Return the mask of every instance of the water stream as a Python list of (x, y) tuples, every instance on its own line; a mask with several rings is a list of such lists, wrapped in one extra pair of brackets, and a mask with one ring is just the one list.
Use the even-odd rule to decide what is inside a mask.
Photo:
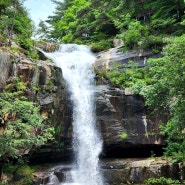
[(88, 47), (80, 45), (70, 44), (66, 45), (61, 45), (57, 52), (45, 54), (50, 58), (62, 69), (64, 80), (65, 78), (71, 96), (71, 100), (73, 104), (73, 148), (75, 156), (75, 161), (72, 170), (71, 169), (72, 182), (65, 182), (61, 184), (66, 185), (103, 185), (103, 181), (101, 173), (99, 166), (99, 157), (102, 147), (102, 142), (100, 138), (99, 133), (96, 127), (96, 120), (94, 98), (95, 87), (94, 82), (94, 75), (93, 71), (92, 66), (95, 60), (95, 58), (90, 51)]

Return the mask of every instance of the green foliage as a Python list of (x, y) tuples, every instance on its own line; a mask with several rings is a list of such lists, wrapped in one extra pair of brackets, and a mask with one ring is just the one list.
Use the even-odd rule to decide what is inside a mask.
[(183, 26), (179, 25), (179, 23), (182, 19), (184, 15), (185, 2), (182, 0), (175, 0), (163, 1), (157, 0), (155, 1), (149, 0), (147, 7), (148, 8), (152, 8), (150, 9), (154, 12), (152, 16), (151, 17), (151, 25), (156, 33), (156, 31), (159, 31), (161, 33), (167, 33), (169, 34), (174, 33), (178, 33), (178, 32), (182, 34), (184, 29)]
[[(43, 21), (40, 25), (40, 29), (44, 34), (44, 39), (45, 39), (67, 43), (75, 42), (76, 43), (92, 45), (94, 51), (100, 51), (103, 49), (102, 44), (96, 43), (100, 41), (105, 41), (109, 38), (117, 37), (123, 39), (126, 49), (145, 48), (150, 48), (156, 53), (160, 52), (163, 45), (162, 38), (167, 35), (181, 35), (184, 31), (184, 17), (185, 4), (183, 0), (178, 0), (162, 1), (158, 0), (154, 1), (150, 0), (146, 1), (114, 0), (104, 0), (100, 1), (96, 0), (90, 0), (86, 1), (82, 0), (68, 0), (61, 2), (57, 0), (52, 1), (57, 5), (54, 16), (49, 16), (46, 22), (50, 24), (48, 27)], [(159, 36), (162, 32), (163, 36)]]
[(19, 167), (18, 165), (14, 165), (9, 163), (10, 164), (5, 165), (4, 170), (4, 174), (9, 175), (7, 176), (12, 177), (12, 175), (15, 171), (18, 168), (16, 176), (11, 179), (9, 183), (9, 184), (14, 185), (32, 185), (33, 183), (33, 177), (34, 169), (27, 165), (26, 165)]
[(168, 39), (168, 45), (164, 49), (163, 53), (164, 57), (156, 59), (151, 59), (149, 62), (150, 75), (152, 78), (150, 85), (141, 87), (140, 94), (144, 96), (146, 100), (146, 105), (148, 105), (154, 112), (167, 113), (169, 114), (170, 118), (166, 126), (161, 126), (161, 133), (167, 137), (167, 141), (168, 145), (165, 153), (166, 155), (174, 157), (176, 161), (181, 161), (185, 160), (185, 136), (184, 132), (185, 102), (184, 94), (185, 74), (184, 72), (185, 68), (185, 60), (184, 62), (185, 55), (184, 51), (185, 45), (185, 36)]
[(54, 129), (49, 123), (46, 124), (47, 120), (40, 115), (40, 110), (38, 106), (32, 102), (29, 102), (23, 95), (26, 88), (25, 84), (15, 79), (13, 84), (8, 86), (4, 92), (0, 94), (0, 135), (0, 157), (1, 161), (6, 161), (7, 157), (12, 157), (16, 159), (22, 158), (22, 155), (29, 153), (38, 147), (42, 145), (48, 141), (53, 139)]
[(19, 0), (15, 0), (11, 1), (7, 0), (1, 0), (0, 3), (0, 7), (2, 8), (0, 11), (0, 35), (3, 35), (4, 40), (8, 40), (8, 42), (6, 45), (12, 46), (11, 45), (13, 41), (19, 44), (24, 50), (25, 54), (27, 54), (29, 57), (38, 58), (38, 56), (35, 50), (33, 49), (34, 43), (31, 37), (34, 30), (34, 27), (30, 18), (29, 18), (27, 10), (25, 9), (23, 5), (23, 1)]
[(91, 46), (91, 51), (95, 53), (98, 52), (109, 49), (110, 48), (113, 46), (111, 41), (109, 40), (101, 40), (101, 41), (93, 43)]
[(123, 40), (125, 46), (128, 48), (132, 49), (137, 47), (137, 49), (140, 45), (141, 49), (145, 44), (145, 41), (149, 35), (149, 30), (147, 26), (141, 25), (142, 24), (138, 21), (131, 21), (129, 25), (127, 30), (121, 35), (120, 36), (119, 38)]
[(28, 14), (26, 10), (24, 8), (21, 1), (17, 0), (13, 0), (15, 1), (7, 1), (5, 8), (4, 6), (3, 14), (0, 15), (0, 20), (1, 24), (0, 29), (2, 33), (5, 33), (9, 39), (12, 39), (14, 33), (15, 35), (16, 33), (17, 37), (21, 36), (27, 38), (31, 37), (33, 29), (33, 26), (31, 20), (28, 16)]
[(105, 50), (105, 49), (102, 45), (97, 43), (93, 43), (91, 46), (91, 50), (94, 54), (95, 53)]
[(120, 134), (120, 138), (123, 140), (127, 139), (128, 135), (127, 133), (123, 132)]
[(137, 67), (137, 64), (136, 64), (132, 62), (127, 63), (129, 64), (121, 65), (113, 65), (112, 69), (105, 74), (106, 76), (112, 84), (112, 85), (116, 86), (115, 85), (120, 87), (124, 89), (125, 88), (132, 87), (136, 84), (144, 84), (149, 83), (150, 79), (147, 73), (148, 69), (147, 67), (141, 68)]
[[(111, 35), (116, 35), (117, 31), (114, 25), (111, 20), (107, 15), (106, 11), (110, 8), (109, 4), (105, 1), (99, 1), (97, 7), (97, 0), (89, 1), (79, 0), (77, 1), (75, 0), (70, 3), (68, 1), (64, 1), (64, 2), (59, 4), (57, 1), (57, 10), (62, 9), (62, 18), (57, 15), (59, 15), (58, 10), (56, 15), (52, 16), (51, 15), (47, 21), (48, 22), (55, 28), (52, 30), (47, 34), (48, 38), (51, 36), (65, 43), (74, 42), (81, 40), (83, 44), (88, 44), (92, 42), (94, 42), (103, 41), (103, 40)], [(41, 25), (42, 29), (45, 26)]]
[(161, 177), (159, 178), (150, 178), (145, 181), (146, 184), (149, 185), (169, 185), (173, 184), (178, 185), (176, 184), (181, 184), (179, 180), (173, 180), (169, 178)]

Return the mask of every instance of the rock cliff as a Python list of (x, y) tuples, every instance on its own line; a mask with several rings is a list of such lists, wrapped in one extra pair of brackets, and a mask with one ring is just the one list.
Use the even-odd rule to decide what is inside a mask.
[[(167, 116), (163, 115), (150, 115), (144, 104), (144, 100), (142, 97), (133, 94), (131, 89), (127, 89), (123, 90), (118, 88), (114, 88), (106, 83), (100, 83), (96, 89), (96, 106), (97, 126), (100, 132), (104, 145), (102, 156), (106, 158), (147, 157), (153, 155), (161, 155), (163, 146), (165, 145), (164, 139), (159, 133), (159, 122), (166, 124)], [(26, 56), (13, 55), (8, 52), (0, 52), (0, 90), (2, 91), (5, 85), (12, 83), (13, 77), (18, 77), (27, 84), (26, 95), (30, 101), (36, 102), (41, 108), (41, 113), (50, 119), (56, 129), (59, 143), (52, 145), (49, 144), (42, 147), (39, 151), (35, 152), (31, 161), (44, 162), (51, 160), (63, 161), (65, 159), (69, 159), (72, 155), (71, 145), (72, 135), (72, 128), (71, 124), (72, 120), (72, 111), (68, 93), (65, 86), (65, 83), (62, 77), (62, 71), (54, 63), (45, 61), (34, 61), (25, 57)], [(119, 184), (127, 182), (134, 183), (143, 183), (144, 179), (151, 177), (161, 177), (159, 176), (171, 177), (175, 179), (184, 179), (184, 166), (180, 164), (172, 164), (165, 161), (156, 162), (151, 159), (143, 160), (137, 160), (133, 159), (129, 161), (125, 159), (111, 160), (102, 161), (102, 169), (105, 177), (110, 184), (115, 183)], [(96, 63), (96, 69), (103, 69), (108, 63), (104, 62), (110, 59), (108, 56), (105, 60), (102, 58), (102, 64), (99, 59)]]
[[(54, 63), (46, 61), (37, 60), (33, 60), (9, 51), (4, 52), (0, 52), (0, 86), (1, 92), (7, 84), (11, 84), (14, 77), (19, 77), (22, 82), (25, 82), (27, 87), (25, 93), (29, 101), (35, 102), (40, 106), (41, 114), (48, 118), (55, 128), (56, 132), (56, 136), (58, 140), (56, 146), (48, 144), (47, 146), (43, 146), (40, 151), (38, 151), (33, 155), (35, 160), (37, 157), (41, 162), (45, 160), (55, 158), (55, 154), (62, 153), (64, 157), (69, 147), (62, 147), (65, 141), (63, 138), (71, 138), (71, 135), (69, 131), (67, 133), (66, 128), (68, 131), (71, 126), (71, 119), (70, 106), (64, 80), (63, 81), (62, 73), (61, 69), (57, 67)], [(62, 138), (60, 138), (62, 131)]]
[[(108, 85), (97, 85), (96, 96), (96, 106), (97, 124), (104, 143), (104, 148), (102, 156), (107, 157), (144, 157), (149, 156), (153, 153), (161, 155), (163, 146), (165, 145), (164, 139), (159, 135), (159, 122), (165, 123), (167, 117), (160, 115), (153, 116), (149, 115), (144, 105), (144, 101), (142, 97), (135, 95), (128, 89), (122, 90), (118, 88), (114, 88)], [(49, 145), (45, 146), (38, 152), (34, 156), (34, 161), (37, 157), (40, 160), (41, 155), (44, 162), (45, 157), (47, 160), (56, 158), (69, 158), (72, 153), (71, 147), (72, 133), (72, 128), (71, 124), (72, 118), (72, 111), (67, 91), (65, 87), (65, 83), (62, 77), (62, 71), (54, 63), (46, 61), (34, 61), (23, 56), (13, 55), (7, 52), (0, 52), (0, 86), (1, 90), (6, 86), (4, 85), (11, 83), (13, 77), (18, 76), (21, 80), (27, 84), (27, 89), (26, 94), (29, 100), (37, 102), (40, 105), (42, 114), (49, 118), (55, 127), (60, 145)], [(103, 68), (104, 59), (107, 60), (108, 58), (102, 58), (103, 63), (97, 63)]]
[(159, 133), (159, 122), (166, 123), (166, 117), (163, 115), (156, 115), (152, 116), (148, 114), (147, 110), (144, 105), (144, 101), (143, 98), (137, 95), (129, 94), (125, 93), (125, 91), (118, 88), (113, 88), (107, 85), (98, 85), (97, 88), (97, 100), (96, 104), (97, 110), (97, 123), (100, 129), (104, 143), (104, 155), (111, 157), (143, 157), (150, 156), (153, 151), (155, 153), (160, 156), (162, 152), (162, 148), (165, 144), (164, 139)]
[(161, 56), (161, 54), (155, 54), (150, 50), (142, 50), (144, 49), (139, 50), (135, 50), (128, 52), (123, 53), (123, 52), (120, 51), (120, 47), (114, 47), (116, 48), (112, 48), (106, 51), (101, 52), (97, 54), (97, 59), (94, 65), (94, 66), (97, 71), (102, 70), (106, 70), (111, 69), (113, 63), (123, 64), (127, 64), (130, 60), (131, 61), (135, 63), (140, 67), (147, 65), (147, 60), (150, 58), (156, 58)]
[(144, 99), (138, 95), (134, 95), (131, 88), (127, 88), (123, 90), (116, 88), (112, 87), (106, 79), (101, 80), (98, 76), (101, 77), (101, 73), (106, 71), (111, 70), (113, 63), (122, 64), (126, 64), (130, 61), (132, 61), (140, 67), (147, 65), (148, 58), (158, 57), (158, 55), (153, 54), (151, 50), (145, 51), (141, 50), (133, 51), (125, 53), (120, 52), (119, 47), (116, 47), (100, 53), (97, 55), (97, 59), (94, 65), (97, 75), (97, 121), (99, 127), (101, 131), (104, 143), (104, 155), (112, 157), (137, 157), (141, 156), (143, 157), (150, 156), (153, 152), (158, 155), (162, 155), (162, 147), (165, 145), (164, 138), (160, 136), (159, 131), (159, 123), (165, 124), (167, 119), (167, 115), (150, 115), (144, 104)]

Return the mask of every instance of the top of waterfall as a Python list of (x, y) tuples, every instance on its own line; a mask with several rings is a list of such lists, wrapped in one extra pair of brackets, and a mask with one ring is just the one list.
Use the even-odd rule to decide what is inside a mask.
[(90, 52), (90, 48), (88, 46), (84, 45), (70, 44), (61, 44), (58, 49), (57, 51), (59, 52), (66, 53), (70, 53), (75, 51), (79, 51), (84, 52), (82, 51), (86, 52)]

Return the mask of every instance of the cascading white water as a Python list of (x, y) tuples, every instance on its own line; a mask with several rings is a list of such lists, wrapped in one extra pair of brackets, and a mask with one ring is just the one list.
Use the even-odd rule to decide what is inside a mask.
[(94, 93), (95, 89), (94, 82), (94, 75), (93, 71), (92, 66), (95, 60), (95, 58), (91, 53), (88, 47), (80, 45), (70, 44), (66, 45), (61, 45), (57, 52), (52, 53), (48, 53), (45, 55), (54, 60), (58, 66), (62, 68), (63, 76), (66, 81), (68, 85), (68, 89), (71, 94), (71, 99), (73, 103), (73, 147), (75, 155), (76, 163), (76, 167), (72, 170), (72, 174), (73, 184), (86, 185), (103, 185), (102, 176), (99, 167), (99, 155), (101, 151), (102, 147), (102, 142), (100, 138), (96, 127), (96, 123), (94, 99)]

